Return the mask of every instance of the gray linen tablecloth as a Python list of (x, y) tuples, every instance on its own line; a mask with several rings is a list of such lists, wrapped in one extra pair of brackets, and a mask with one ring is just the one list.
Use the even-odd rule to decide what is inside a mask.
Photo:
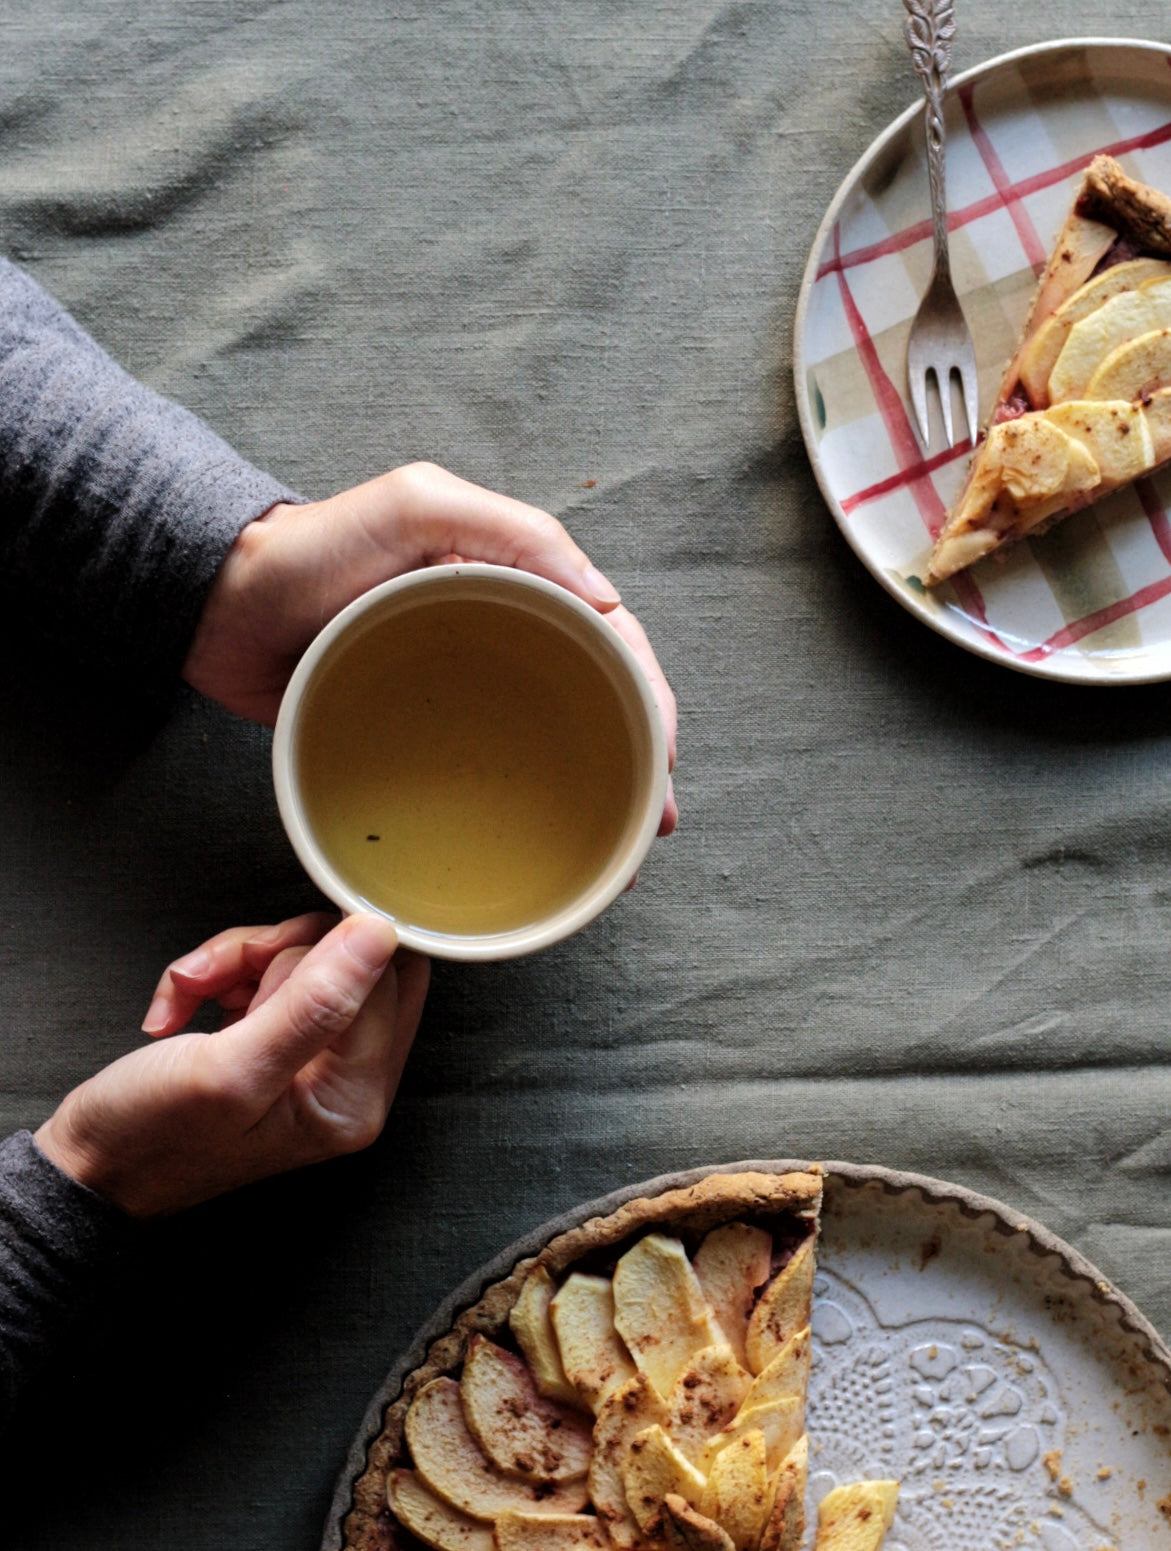
[[(791, 384), (792, 317), (807, 251), (831, 193), (865, 146), (914, 96), (897, 0), (657, 0), (625, 5), (596, 0), (200, 0), (3, 0), (0, 57), (0, 241), (131, 370), (201, 414), (250, 458), (309, 495), (324, 495), (406, 459), (426, 457), (558, 513), (643, 618), (680, 699), (679, 834), (654, 850), (637, 889), (583, 936), (537, 959), (488, 968), (439, 967), (425, 1023), (386, 1136), (369, 1154), (218, 1203), (161, 1229), (146, 1273), (116, 1290), (54, 1366), (12, 1466), (0, 1540), (19, 1549), (315, 1547), (336, 1469), (388, 1362), (445, 1292), (511, 1238), (577, 1201), (661, 1171), (744, 1157), (835, 1157), (920, 1170), (997, 1196), (1073, 1241), (1169, 1332), (1171, 701), (1167, 688), (1080, 691), (1007, 673), (931, 636), (874, 585), (837, 534), (805, 459)], [(264, 734), (188, 697), (157, 727), (128, 726), (107, 707), (45, 698), (34, 662), (9, 643), (2, 740), (3, 1128), (37, 1124), (68, 1086), (129, 1047), (162, 964), (224, 925), (281, 918), (313, 901), (276, 820)], [(1014, 7), (972, 0), (961, 7), (958, 68), (1027, 42), (1103, 31), (1101, 7), (1077, 0)], [(1160, 7), (1122, 3), (1108, 25), (1123, 36), (1158, 36)]]

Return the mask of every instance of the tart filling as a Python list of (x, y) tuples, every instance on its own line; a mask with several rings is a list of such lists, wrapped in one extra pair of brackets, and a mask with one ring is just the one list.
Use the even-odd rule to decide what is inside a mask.
[[(795, 1551), (804, 1538), (808, 1443), (805, 1420), (820, 1178), (814, 1173), (713, 1175), (694, 1187), (635, 1202), (556, 1239), (468, 1311), (405, 1383), (370, 1454), (344, 1533), (352, 1551), (425, 1546), (441, 1551), (695, 1551)], [(897, 1482), (864, 1482), (822, 1504), (817, 1541), (819, 1549), (878, 1547), (894, 1512)]]
[(1091, 162), (1040, 282), (1018, 349), (1005, 371), (985, 436), (975, 451), (964, 486), (939, 535), (922, 580), (932, 587), (1016, 539), (1039, 531), (1171, 460), (1171, 199), (1128, 177), (1112, 158), (1100, 155)]

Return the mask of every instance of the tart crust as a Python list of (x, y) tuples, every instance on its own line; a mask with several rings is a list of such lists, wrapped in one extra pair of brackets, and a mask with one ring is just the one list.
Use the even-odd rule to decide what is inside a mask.
[(628, 1201), (607, 1216), (597, 1217), (557, 1235), (537, 1255), (520, 1260), (509, 1276), (489, 1287), (475, 1304), (457, 1316), (448, 1332), (430, 1345), (422, 1363), (407, 1376), (397, 1397), (386, 1408), (382, 1428), (368, 1449), (365, 1469), (355, 1482), (352, 1507), (343, 1524), (343, 1551), (402, 1551), (416, 1543), (398, 1529), (387, 1507), (387, 1482), (392, 1470), (404, 1461), (404, 1422), (413, 1398), (427, 1382), (459, 1371), (473, 1336), (501, 1333), (529, 1273), (540, 1265), (555, 1277), (587, 1258), (603, 1255), (636, 1236), (653, 1229), (670, 1228), (699, 1235), (732, 1220), (791, 1216), (815, 1231), (823, 1184), (820, 1169), (815, 1165), (806, 1170), (777, 1174), (750, 1172), (708, 1175), (696, 1184)]

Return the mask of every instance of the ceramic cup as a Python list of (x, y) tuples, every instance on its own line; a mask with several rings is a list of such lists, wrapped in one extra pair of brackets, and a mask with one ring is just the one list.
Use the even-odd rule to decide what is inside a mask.
[(650, 686), (632, 650), (598, 612), (555, 583), (510, 568), (459, 563), (415, 571), (373, 588), (336, 616), (305, 651), (282, 700), (272, 751), (279, 813), (297, 856), (319, 889), (345, 912), (374, 910), (393, 920), (402, 944), (441, 959), (499, 960), (539, 950), (575, 933), (599, 915), (633, 879), (658, 830), (668, 777), (666, 738)]

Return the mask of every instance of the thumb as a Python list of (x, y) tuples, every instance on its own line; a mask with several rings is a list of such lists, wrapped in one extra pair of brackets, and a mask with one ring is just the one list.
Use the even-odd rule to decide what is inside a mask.
[(358, 914), (345, 919), (305, 955), (275, 992), (244, 1018), (216, 1038), (232, 1045), (234, 1058), (243, 1062), (263, 1090), (281, 1091), (302, 1067), (346, 1032), (382, 976), (398, 944), (392, 923), (376, 915)]

